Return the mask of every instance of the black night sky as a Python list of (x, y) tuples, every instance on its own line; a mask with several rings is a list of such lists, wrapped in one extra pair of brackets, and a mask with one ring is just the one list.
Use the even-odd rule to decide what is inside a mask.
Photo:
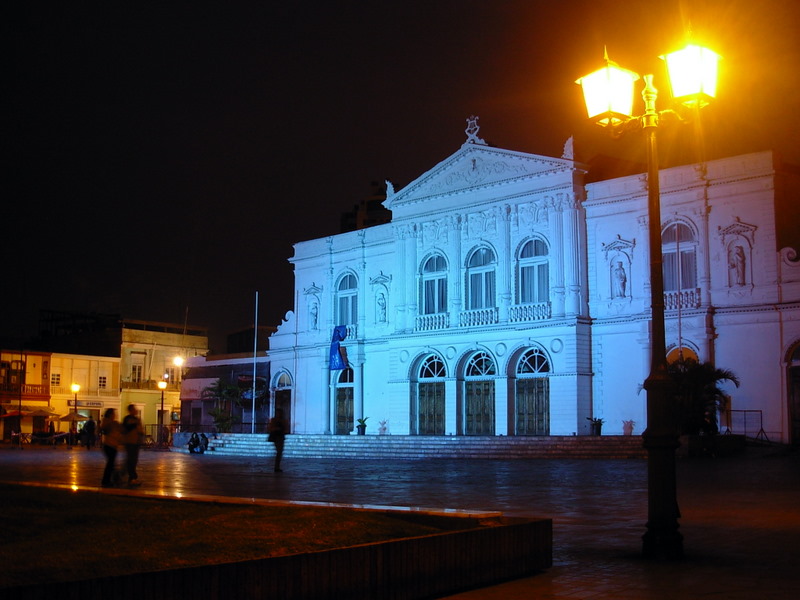
[[(39, 308), (119, 313), (128, 318), (182, 323), (188, 306), (189, 324), (210, 327), (214, 350), (224, 350), (224, 334), (253, 325), (254, 291), (260, 292), (259, 325), (277, 325), (293, 303), (290, 258), (294, 242), (338, 233), (340, 215), (371, 192), (371, 181), (391, 180), (398, 190), (457, 150), (465, 139), (466, 117), (480, 116), (480, 136), (495, 146), (560, 157), (565, 139), (574, 133), (580, 158), (631, 151), (630, 144), (610, 144), (599, 128), (587, 126), (576, 78), (600, 66), (605, 44), (613, 61), (638, 72), (655, 72), (661, 108), (668, 107), (668, 88), (658, 55), (681, 46), (689, 24), (696, 38), (724, 55), (718, 102), (704, 111), (707, 157), (776, 149), (786, 160), (799, 165), (800, 7), (792, 0), (666, 0), (662, 2), (611, 0), (479, 0), (373, 1), (301, 0), (284, 2), (40, 3), (14, 2), (2, 26), (6, 60), (2, 123), (7, 158), (3, 198), (0, 339), (26, 338), (36, 334)], [(666, 135), (660, 143), (665, 157), (678, 153)]]

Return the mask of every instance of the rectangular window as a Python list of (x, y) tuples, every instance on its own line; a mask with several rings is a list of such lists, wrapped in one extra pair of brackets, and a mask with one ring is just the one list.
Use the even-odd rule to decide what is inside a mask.
[(677, 252), (665, 252), (663, 255), (663, 266), (664, 292), (670, 292), (682, 290), (690, 290), (696, 288), (696, 273), (695, 252), (693, 248), (689, 250), (680, 252), (680, 260), (679, 262)]
[(471, 273), (469, 279), (470, 288), (469, 289), (469, 309), (473, 310), (478, 309), (495, 307), (495, 274), (493, 270), (483, 272)]
[(338, 300), (339, 304), (338, 309), (339, 320), (338, 325), (352, 325), (357, 323), (357, 297), (354, 295), (341, 295)]
[(107, 377), (105, 376), (99, 376), (98, 379), (98, 388), (101, 389), (106, 389), (107, 387)]
[(424, 280), (423, 314), (437, 314), (446, 312), (446, 306), (447, 302), (446, 293), (446, 288), (447, 280), (443, 277)]
[(59, 373), (51, 373), (51, 378), (50, 382), (52, 386), (60, 386), (61, 384), (61, 374)]
[(131, 381), (137, 383), (142, 382), (143, 370), (143, 365), (136, 364), (131, 366)]

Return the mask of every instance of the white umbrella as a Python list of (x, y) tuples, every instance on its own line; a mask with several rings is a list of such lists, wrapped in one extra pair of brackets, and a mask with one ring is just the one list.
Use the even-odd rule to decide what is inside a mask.
[(59, 421), (68, 421), (72, 422), (77, 421), (88, 420), (88, 417), (71, 412), (59, 418)]

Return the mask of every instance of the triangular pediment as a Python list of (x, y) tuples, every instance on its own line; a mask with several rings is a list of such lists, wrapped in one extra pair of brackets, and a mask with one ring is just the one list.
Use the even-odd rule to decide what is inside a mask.
[(391, 210), (437, 197), (443, 197), (483, 188), (516, 183), (575, 168), (575, 164), (572, 160), (552, 158), (468, 143), (455, 153), (396, 193), (389, 195), (384, 205)]

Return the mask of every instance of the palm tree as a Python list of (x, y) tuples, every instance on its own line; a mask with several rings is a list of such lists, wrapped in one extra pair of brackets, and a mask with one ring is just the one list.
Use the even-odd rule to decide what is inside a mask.
[(238, 422), (238, 417), (233, 414), (233, 405), (241, 406), (241, 393), (238, 386), (224, 382), (221, 378), (213, 383), (202, 390), (201, 397), (205, 400), (213, 400), (215, 406), (207, 412), (213, 419), (216, 427), (219, 432), (230, 432), (234, 423)]
[(668, 367), (668, 372), (676, 386), (676, 397), (678, 401), (680, 431), (685, 434), (696, 434), (706, 427), (711, 427), (715, 433), (717, 429), (716, 415), (719, 408), (724, 403), (725, 393), (719, 386), (723, 381), (729, 381), (739, 388), (740, 382), (737, 376), (731, 370), (716, 368), (712, 363), (702, 363), (690, 358), (674, 361)]

